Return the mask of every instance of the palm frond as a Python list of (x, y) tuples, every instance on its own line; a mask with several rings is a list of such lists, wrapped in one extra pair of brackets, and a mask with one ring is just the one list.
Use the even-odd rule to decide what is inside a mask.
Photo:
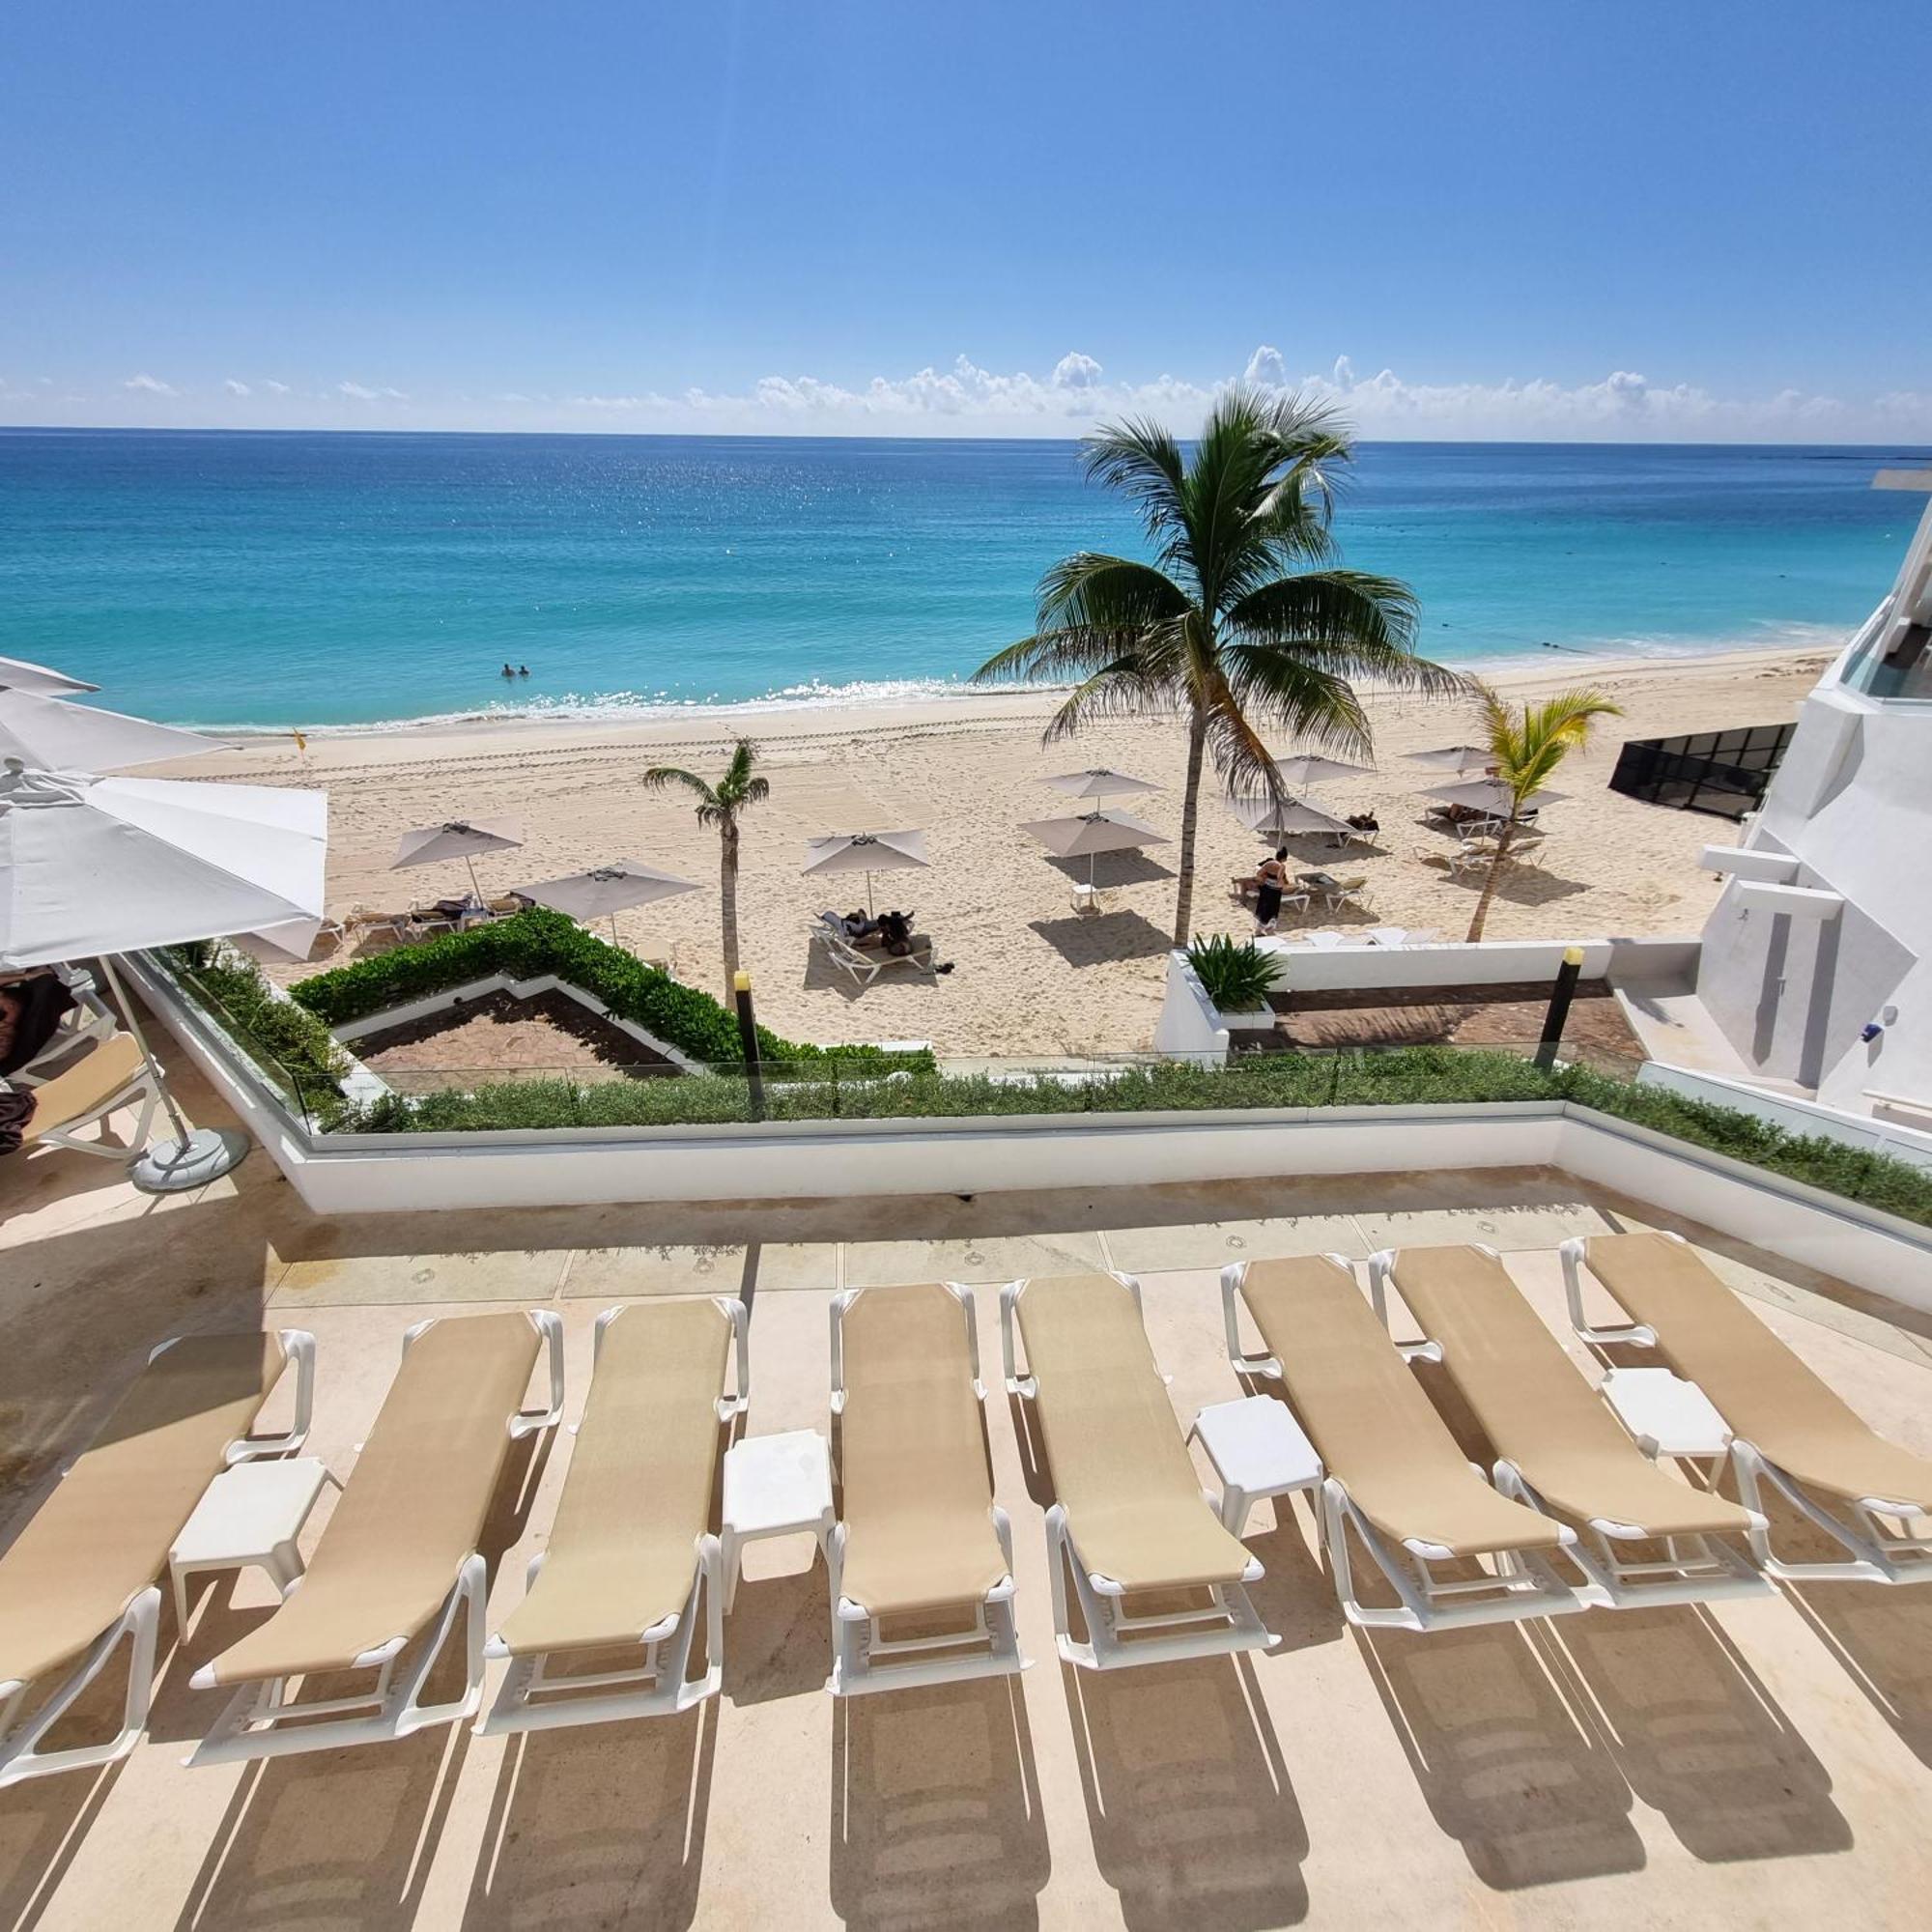
[(1541, 703), (1511, 707), (1492, 687), (1479, 681), (1476, 686), (1482, 713), (1482, 729), (1501, 782), (1508, 786), (1519, 806), (1546, 783), (1569, 753), (1587, 742), (1592, 724), (1599, 717), (1622, 716), (1622, 707), (1595, 689), (1580, 688), (1561, 693)]
[(1182, 696), (1171, 679), (1150, 671), (1145, 661), (1139, 655), (1127, 655), (1100, 667), (1074, 688), (1054, 714), (1042, 733), (1042, 744), (1050, 744), (1074, 735), (1086, 724), (1105, 720), (1147, 715), (1176, 708)]
[(1337, 569), (1282, 577), (1250, 591), (1226, 613), (1231, 635), (1250, 649), (1293, 651), (1337, 675), (1371, 678), (1397, 689), (1434, 696), (1457, 696), (1471, 688), (1464, 676), (1414, 654), (1417, 606), (1413, 592), (1400, 581), (1369, 573)]
[(1319, 749), (1364, 756), (1372, 750), (1372, 730), (1359, 698), (1348, 677), (1311, 654), (1273, 646), (1237, 644), (1223, 647), (1224, 673), (1232, 706), (1270, 724), (1286, 734)]
[(713, 787), (699, 776), (686, 769), (667, 766), (654, 766), (642, 773), (639, 781), (645, 789), (659, 791), (679, 787), (688, 789), (697, 796), (702, 804), (715, 805), (718, 801)]

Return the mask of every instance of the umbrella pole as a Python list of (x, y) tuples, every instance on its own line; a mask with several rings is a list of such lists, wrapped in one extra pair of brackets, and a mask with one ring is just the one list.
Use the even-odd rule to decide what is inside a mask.
[(137, 1187), (148, 1192), (173, 1192), (192, 1189), (234, 1169), (249, 1150), (245, 1137), (223, 1134), (213, 1129), (193, 1130), (184, 1116), (139, 1025), (131, 1000), (117, 972), (112, 954), (99, 957), (104, 976), (154, 1081), (162, 1106), (179, 1138), (174, 1144), (151, 1144), (131, 1157), (128, 1170)]
[(472, 856), (466, 854), (466, 863), (470, 880), (473, 899), (479, 906), (483, 903)]

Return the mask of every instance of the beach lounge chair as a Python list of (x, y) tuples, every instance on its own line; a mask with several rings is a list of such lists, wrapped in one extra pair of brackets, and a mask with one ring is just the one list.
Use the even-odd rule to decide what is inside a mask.
[[(1771, 1576), (1789, 1580), (1867, 1580), (1896, 1583), (1932, 1580), (1932, 1462), (1887, 1441), (1746, 1307), (1683, 1237), (1663, 1232), (1572, 1238), (1560, 1247), (1572, 1323), (1592, 1344), (1654, 1346), (1676, 1375), (1699, 1387), (1734, 1434), (1731, 1450), (1740, 1499), (1755, 1512), (1764, 1480), (1849, 1553), (1844, 1560), (1783, 1561), (1773, 1554), (1768, 1527), (1752, 1532), (1756, 1559)], [(1593, 1325), (1584, 1317), (1581, 1274), (1585, 1266), (1632, 1319), (1629, 1325)]]
[(156, 1074), (131, 1035), (118, 1033), (99, 1040), (86, 1053), (30, 1088), (36, 1100), (35, 1112), (22, 1130), (22, 1147), (44, 1145), (123, 1162), (128, 1160), (130, 1148), (79, 1137), (121, 1108), (140, 1102), (140, 1110), (129, 1144), (136, 1152), (146, 1146), (161, 1097)]
[[(101, 996), (90, 972), (61, 963), (43, 970), (66, 987), (72, 1003), (32, 1059), (3, 1076), (17, 1089), (44, 1085), (80, 1049), (107, 1039), (119, 1031), (119, 1017)], [(39, 976), (31, 973), (23, 978), (30, 980)]]
[(832, 1410), (838, 1418), (841, 1510), (830, 1546), (834, 1668), (828, 1689), (839, 1696), (1025, 1669), (1014, 1617), (1010, 1530), (1007, 1513), (995, 1505), (985, 1441), (976, 1318), (969, 1289), (935, 1283), (848, 1291), (834, 1298), (831, 1315)]
[[(1334, 1254), (1230, 1264), (1221, 1276), (1228, 1358), (1239, 1374), (1280, 1378), (1288, 1404), (1323, 1463), (1322, 1528), (1331, 1575), (1347, 1619), (1357, 1625), (1425, 1631), (1562, 1613), (1586, 1606), (1551, 1566), (1551, 1557), (1575, 1547), (1575, 1530), (1495, 1492), (1468, 1461), (1406, 1364), (1412, 1358), (1435, 1359), (1434, 1344), (1405, 1350), (1392, 1342), (1361, 1293), (1347, 1259)], [(1363, 1605), (1355, 1593), (1348, 1532), (1350, 1525), (1400, 1601), (1392, 1606)], [(1269, 1353), (1250, 1356), (1241, 1343), (1236, 1299), (1244, 1303)]]
[[(1264, 1575), (1262, 1564), (1225, 1528), (1199, 1480), (1143, 1326), (1139, 1283), (1128, 1275), (1094, 1274), (1009, 1282), (1001, 1292), (1002, 1342), (1007, 1390), (1028, 1401), (1057, 1497), (1045, 1518), (1058, 1651), (1067, 1662), (1101, 1668), (1265, 1648), (1273, 1643), (1244, 1588)], [(1089, 1634), (1083, 1643), (1071, 1634), (1065, 1595), (1068, 1568)], [(1024, 1374), (1016, 1363), (1015, 1330), (1027, 1355)]]
[(820, 946), (832, 962), (849, 975), (860, 987), (868, 986), (890, 968), (908, 968), (924, 973), (931, 968), (931, 941), (926, 936), (915, 934), (912, 939), (913, 951), (907, 954), (893, 954), (878, 949), (862, 947), (847, 938), (842, 929), (822, 917), (810, 927), (812, 940)]
[[(711, 1531), (711, 1508), (723, 1433), (748, 1406), (748, 1314), (742, 1300), (716, 1297), (660, 1301), (605, 1311), (596, 1323), (594, 1376), (548, 1546), (528, 1565), (526, 1596), (486, 1647), (486, 1657), (511, 1661), (492, 1708), (476, 1727), (482, 1733), (565, 1726), (682, 1711), (716, 1693), (722, 1682), (722, 1577), (719, 1540)], [(706, 1619), (706, 1673), (693, 1682), (688, 1671), (701, 1600)], [(599, 1670), (558, 1668), (563, 1660), (592, 1661), (595, 1653), (629, 1654), (621, 1667)]]
[(1772, 1585), (1745, 1554), (1746, 1538), (1766, 1526), (1761, 1515), (1673, 1478), (1645, 1456), (1511, 1279), (1496, 1249), (1477, 1244), (1384, 1250), (1370, 1260), (1371, 1293), (1377, 1313), (1388, 1323), (1386, 1288), (1392, 1282), (1497, 1455), (1492, 1470), (1497, 1490), (1577, 1528), (1579, 1540), (1564, 1551), (1588, 1579), (1584, 1597), (1618, 1608), (1769, 1594)]
[(1334, 878), (1321, 890), (1325, 906), (1332, 911), (1347, 907), (1362, 910), (1368, 910), (1365, 895), (1368, 881), (1365, 875), (1355, 875), (1345, 878)]
[[(132, 1750), (148, 1718), (161, 1595), (157, 1582), (175, 1541), (210, 1483), (229, 1464), (296, 1450), (306, 1437), (312, 1405), (315, 1342), (304, 1330), (182, 1337), (160, 1345), (101, 1427), (0, 1560), (0, 1788), (37, 1776), (109, 1763)], [(129, 1645), (121, 1731), (105, 1742), (41, 1751), (40, 1742), (115, 1658), (125, 1637)], [(251, 1438), (247, 1433), (288, 1362), (297, 1370), (295, 1417), (286, 1434)]]
[[(201, 1766), (399, 1738), (433, 1724), (469, 1719), (481, 1699), (488, 1567), (477, 1547), (513, 1441), (557, 1423), (563, 1400), (561, 1321), (552, 1310), (510, 1311), (427, 1321), (407, 1331), (401, 1366), (306, 1569), (270, 1617), (192, 1675), (193, 1689), (233, 1688), (236, 1693), (187, 1764)], [(454, 1634), (467, 1652), (463, 1690), (440, 1706), (419, 1701), (426, 1680)], [(373, 1683), (343, 1695), (298, 1702), (284, 1695), (290, 1678), (370, 1675)], [(540, 1348), (549, 1345), (550, 1401), (545, 1410), (527, 1414), (520, 1407)]]

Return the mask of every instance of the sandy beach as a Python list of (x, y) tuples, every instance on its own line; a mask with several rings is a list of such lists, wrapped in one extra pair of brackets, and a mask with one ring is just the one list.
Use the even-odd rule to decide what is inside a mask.
[[(304, 754), (287, 738), (262, 739), (170, 771), (242, 781), (327, 786), (331, 798), (328, 911), (389, 911), (468, 886), (461, 866), (392, 873), (388, 864), (403, 829), (453, 816), (515, 818), (527, 843), (478, 863), (483, 885), (494, 892), (627, 856), (700, 880), (703, 890), (619, 917), (621, 942), (700, 985), (721, 987), (716, 840), (678, 795), (645, 793), (637, 775), (659, 761), (716, 775), (739, 730), (757, 740), (773, 796), (746, 816), (740, 893), (742, 941), (763, 1021), (794, 1037), (824, 1042), (919, 1037), (954, 1056), (1046, 1055), (1135, 1050), (1147, 1046), (1160, 1003), (1174, 895), (1174, 843), (1097, 861), (1107, 910), (1076, 916), (1070, 890), (1086, 867), (1051, 861), (1018, 822), (1076, 809), (1038, 781), (1053, 773), (1106, 763), (1156, 781), (1167, 789), (1119, 803), (1176, 838), (1185, 737), (1175, 721), (1122, 722), (1042, 748), (1050, 696), (989, 694), (909, 705), (631, 724), (513, 722), (311, 738)], [(1514, 699), (1590, 682), (1626, 708), (1559, 775), (1541, 866), (1506, 876), (1488, 924), (1490, 937), (1695, 932), (1719, 888), (1695, 864), (1700, 846), (1727, 836), (1724, 820), (1629, 801), (1605, 788), (1622, 740), (1788, 721), (1828, 660), (1815, 649), (1677, 659), (1530, 662), (1492, 678)], [(1395, 924), (1463, 938), (1481, 876), (1450, 877), (1432, 860), (1455, 849), (1451, 836), (1423, 826), (1421, 788), (1442, 781), (1403, 754), (1470, 737), (1473, 706), (1379, 695), (1370, 699), (1378, 771), (1321, 790), (1317, 802), (1342, 814), (1373, 810), (1383, 827), (1375, 848), (1349, 852), (1345, 871), (1366, 877), (1372, 915), (1304, 915), (1282, 929)], [(860, 993), (808, 946), (807, 923), (821, 908), (851, 905), (864, 881), (803, 877), (804, 840), (815, 833), (925, 827), (932, 867), (880, 876), (877, 904), (913, 909), (952, 974), (895, 977)], [(1194, 924), (1201, 933), (1251, 929), (1226, 894), (1231, 874), (1251, 870), (1263, 848), (1205, 788)], [(1299, 867), (1326, 867), (1340, 857), (1322, 841), (1293, 847)]]

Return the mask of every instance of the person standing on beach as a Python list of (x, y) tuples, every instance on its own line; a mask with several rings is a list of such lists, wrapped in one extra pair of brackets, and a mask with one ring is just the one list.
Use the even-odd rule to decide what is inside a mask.
[(1277, 848), (1273, 856), (1262, 862), (1255, 874), (1258, 891), (1255, 912), (1255, 927), (1257, 936), (1274, 933), (1288, 875), (1286, 865), (1289, 850), (1284, 846)]

